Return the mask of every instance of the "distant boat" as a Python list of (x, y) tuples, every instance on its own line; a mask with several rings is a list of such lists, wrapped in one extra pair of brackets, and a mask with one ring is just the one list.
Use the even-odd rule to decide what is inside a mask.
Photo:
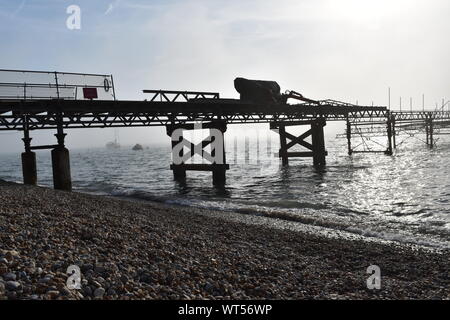
[(138, 144), (137, 144), (131, 149), (135, 151), (143, 150), (143, 149), (142, 145)]
[(120, 144), (119, 144), (116, 142), (109, 142), (106, 144), (106, 148), (109, 149), (120, 149)]
[(114, 141), (110, 142), (107, 143), (106, 146), (107, 149), (120, 149), (119, 139), (118, 138), (118, 133), (116, 129), (115, 133), (115, 137)]

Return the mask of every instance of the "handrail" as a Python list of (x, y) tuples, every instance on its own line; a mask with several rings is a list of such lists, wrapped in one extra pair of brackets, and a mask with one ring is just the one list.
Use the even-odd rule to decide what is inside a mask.
[[(0, 91), (0, 99), (6, 100), (11, 99), (40, 99), (38, 100), (59, 98), (66, 99), (78, 99), (79, 88), (95, 88), (99, 89), (99, 99), (116, 100), (113, 75), (91, 74), (84, 73), (40, 71), (28, 70), (20, 70), (0, 69)], [(66, 90), (73, 90), (73, 92), (68, 94)], [(46, 75), (44, 76), (33, 76), (37, 74)], [(30, 90), (35, 92), (30, 94)]]

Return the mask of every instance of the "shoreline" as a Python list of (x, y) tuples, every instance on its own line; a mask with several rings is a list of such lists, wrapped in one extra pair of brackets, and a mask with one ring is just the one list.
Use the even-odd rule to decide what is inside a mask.
[[(311, 225), (308, 231), (291, 228), (294, 222), (284, 221), (277, 225), (265, 223), (264, 217), (149, 202), (124, 200), (114, 197), (62, 192), (42, 187), (41, 188), (0, 181), (0, 299), (232, 299), (450, 299), (449, 255), (402, 244), (365, 240), (360, 236), (346, 238), (322, 235)], [(66, 271), (69, 265), (79, 265), (82, 275), (82, 290), (69, 290), (66, 285), (67, 278)], [(381, 290), (369, 290), (366, 285), (367, 269), (371, 265), (378, 265), (381, 270)]]

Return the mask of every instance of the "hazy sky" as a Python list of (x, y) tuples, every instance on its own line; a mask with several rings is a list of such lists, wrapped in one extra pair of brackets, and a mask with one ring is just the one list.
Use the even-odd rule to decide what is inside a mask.
[[(247, 0), (166, 0), (162, 1), (112, 0), (0, 0), (0, 68), (13, 69), (29, 69), (114, 74), (118, 99), (144, 99), (141, 89), (161, 89), (218, 91), (225, 97), (238, 97), (233, 86), (234, 77), (240, 76), (278, 81), (283, 90), (292, 89), (314, 99), (330, 98), (362, 104), (387, 104), (387, 87), (391, 87), (393, 106), (397, 106), (400, 95), (409, 106), (409, 97), (413, 97), (415, 105), (421, 106), (421, 97), (423, 92), (430, 106), (449, 96), (450, 57), (450, 1), (446, 0)], [(68, 146), (74, 148), (85, 146), (102, 146), (114, 137), (113, 129), (70, 130), (67, 141)], [(168, 142), (164, 128), (120, 129), (120, 137), (123, 144)], [(23, 149), (19, 134), (0, 134), (0, 151), (19, 151)], [(66, 27), (67, 7), (75, 4), (81, 8), (81, 30), (70, 30)], [(55, 143), (52, 131), (33, 133), (35, 143)], [(328, 134), (336, 132), (328, 125)]]

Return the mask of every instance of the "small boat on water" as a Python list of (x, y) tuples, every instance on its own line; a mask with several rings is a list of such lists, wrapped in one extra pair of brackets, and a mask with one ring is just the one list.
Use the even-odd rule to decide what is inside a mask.
[(111, 150), (112, 149), (120, 149), (120, 146), (118, 132), (116, 129), (115, 133), (115, 137), (114, 141), (109, 142), (106, 144), (106, 148)]
[(132, 150), (136, 151), (143, 150), (143, 149), (142, 145), (138, 144), (134, 145), (136, 146), (133, 146)]
[(106, 148), (109, 149), (120, 149), (120, 144), (119, 144), (115, 141), (113, 142), (109, 142), (106, 144)]

